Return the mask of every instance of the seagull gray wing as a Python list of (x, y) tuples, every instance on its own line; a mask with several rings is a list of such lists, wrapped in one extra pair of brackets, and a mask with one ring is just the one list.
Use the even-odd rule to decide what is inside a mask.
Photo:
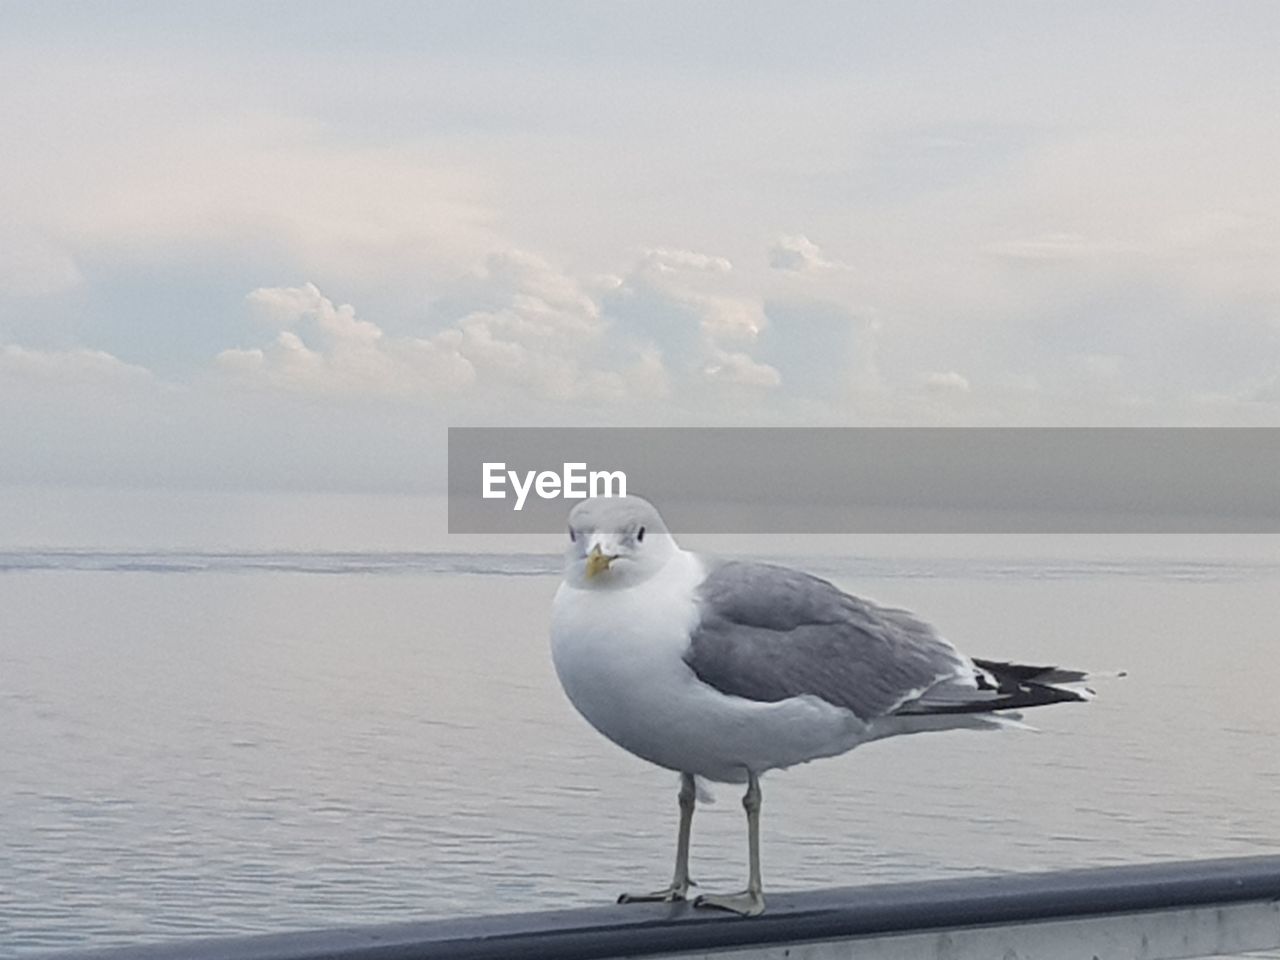
[(684, 659), (700, 680), (726, 694), (769, 703), (807, 695), (847, 709), (865, 721), (889, 715), (982, 713), (1089, 699), (1092, 691), (1071, 687), (1087, 679), (1081, 671), (967, 658), (927, 624), (905, 610), (885, 607), (843, 592), (826, 580), (786, 567), (763, 563), (732, 561), (713, 565), (698, 590), (700, 617)]
[(762, 563), (731, 561), (713, 566), (699, 588), (700, 621), (693, 632), (685, 660), (702, 681), (727, 694), (770, 703), (807, 694), (847, 709), (866, 721), (891, 713), (935, 690), (940, 701), (960, 700), (978, 693), (974, 665), (925, 623), (906, 611), (883, 607), (841, 591), (830, 582), (791, 568)]

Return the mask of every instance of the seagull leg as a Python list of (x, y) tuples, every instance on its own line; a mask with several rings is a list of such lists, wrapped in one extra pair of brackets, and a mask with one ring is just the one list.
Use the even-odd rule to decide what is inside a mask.
[(672, 902), (685, 900), (692, 881), (689, 876), (689, 854), (691, 825), (696, 799), (695, 783), (692, 774), (682, 773), (680, 790), (678, 796), (680, 815), (675, 869), (672, 881), (668, 888), (646, 894), (622, 894), (618, 899), (618, 903), (650, 902)]
[(749, 878), (746, 890), (733, 895), (718, 895), (710, 894), (698, 896), (694, 901), (694, 907), (710, 907), (726, 910), (748, 916), (755, 916), (763, 913), (765, 906), (762, 889), (759, 847), (759, 816), (761, 805), (761, 794), (758, 776), (748, 770), (748, 788), (743, 799), (743, 805), (747, 815), (749, 850)]

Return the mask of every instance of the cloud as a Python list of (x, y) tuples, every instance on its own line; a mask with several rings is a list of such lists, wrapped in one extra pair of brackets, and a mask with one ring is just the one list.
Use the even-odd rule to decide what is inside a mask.
[(1140, 246), (1107, 239), (1091, 238), (1076, 233), (1062, 232), (993, 243), (986, 247), (987, 252), (1012, 261), (1055, 262), (1082, 261), (1143, 252)]
[(56, 383), (86, 386), (109, 384), (133, 384), (152, 381), (153, 377), (145, 368), (123, 362), (111, 354), (103, 351), (85, 348), (62, 350), (42, 350), (11, 344), (0, 345), (0, 374), (12, 381), (22, 380), (31, 383)]
[(956, 371), (949, 371), (945, 372), (932, 372), (925, 375), (922, 382), (928, 389), (939, 393), (966, 394), (970, 392), (971, 386), (968, 379)]
[(243, 383), (256, 383), (298, 392), (383, 396), (408, 396), (446, 392), (474, 380), (474, 368), (446, 344), (411, 337), (389, 338), (378, 325), (358, 318), (351, 304), (338, 305), (323, 295), (314, 283), (298, 287), (260, 288), (249, 293), (247, 301), (274, 324), (283, 328), (267, 346), (223, 350), (215, 359), (215, 368)]
[[(506, 250), (491, 254), (455, 282), (446, 284), (437, 303), (428, 311), (434, 331), (390, 331), (329, 298), (313, 282), (293, 287), (263, 287), (250, 292), (246, 301), (273, 336), (267, 342), (225, 349), (215, 357), (215, 368), (233, 383), (316, 395), (427, 398), (460, 405), (501, 401), (559, 405), (681, 402), (704, 386), (771, 388), (781, 385), (779, 369), (751, 354), (767, 322), (762, 301), (724, 284), (733, 278), (728, 259), (687, 250), (645, 249), (622, 276), (578, 279), (526, 250)], [(651, 322), (666, 314), (668, 324)]]
[(773, 269), (797, 273), (811, 273), (834, 270), (844, 269), (844, 265), (827, 258), (819, 247), (805, 236), (799, 235), (780, 235), (768, 249), (768, 263)]
[(626, 396), (633, 381), (629, 373), (639, 358), (637, 352), (611, 340), (598, 303), (579, 281), (529, 251), (509, 250), (490, 255), (461, 285), (449, 304), (454, 318), (444, 331), (418, 341), (423, 348), (437, 351), (474, 370), (475, 389), (548, 402), (617, 401)]
[(650, 415), (658, 416), (659, 406), (673, 397), (673, 383), (670, 373), (664, 364), (660, 353), (652, 347), (638, 349), (633, 360), (621, 369), (587, 373), (583, 394), (614, 404), (642, 403)]
[(663, 358), (665, 364), (695, 381), (723, 385), (778, 386), (782, 380), (778, 370), (751, 355), (768, 322), (760, 289), (751, 278), (737, 277), (729, 258), (685, 249), (649, 248), (605, 295), (605, 312), (617, 323), (619, 335), (636, 337)]
[(658, 351), (643, 345), (630, 345), (611, 334), (596, 301), (579, 283), (544, 260), (525, 251), (513, 250), (492, 254), (458, 283), (446, 301), (444, 329), (419, 335), (390, 335), (376, 323), (358, 317), (354, 306), (334, 303), (311, 283), (299, 287), (259, 288), (248, 295), (250, 305), (279, 331), (267, 345), (224, 350), (215, 360), (219, 370), (242, 381), (302, 392), (395, 397), (513, 397), (542, 402), (625, 401), (639, 394), (666, 396), (670, 390)]
[(559, 338), (596, 337), (601, 331), (600, 311), (596, 302), (578, 281), (535, 254), (521, 250), (507, 250), (488, 255), (473, 275), (469, 289), (479, 292), (480, 308), (473, 312), (473, 316), (488, 316), (512, 339), (549, 340)]
[(685, 300), (700, 313), (702, 330), (713, 344), (737, 343), (752, 344), (767, 324), (763, 303), (756, 298), (724, 296), (700, 297), (692, 296)]
[(637, 271), (667, 274), (691, 271), (712, 274), (729, 274), (733, 269), (731, 261), (724, 257), (711, 255), (683, 249), (651, 248), (644, 251)]
[(702, 370), (710, 381), (754, 388), (777, 388), (781, 383), (781, 378), (777, 370), (771, 366), (755, 361), (745, 353), (718, 351)]

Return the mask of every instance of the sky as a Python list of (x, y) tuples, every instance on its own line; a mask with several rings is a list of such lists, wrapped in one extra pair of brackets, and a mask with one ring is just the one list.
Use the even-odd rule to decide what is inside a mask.
[(447, 425), (1280, 425), (1280, 44), (1280, 7), (1270, 3), (334, 3), (4, 3), (0, 47), (0, 483), (418, 492), (440, 481)]

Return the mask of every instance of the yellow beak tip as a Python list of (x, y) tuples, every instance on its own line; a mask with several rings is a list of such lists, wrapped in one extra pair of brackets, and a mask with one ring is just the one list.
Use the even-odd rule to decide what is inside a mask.
[(613, 556), (605, 555), (597, 545), (588, 556), (585, 571), (587, 577), (591, 578), (608, 569), (614, 558)]

